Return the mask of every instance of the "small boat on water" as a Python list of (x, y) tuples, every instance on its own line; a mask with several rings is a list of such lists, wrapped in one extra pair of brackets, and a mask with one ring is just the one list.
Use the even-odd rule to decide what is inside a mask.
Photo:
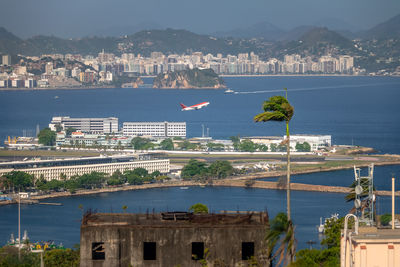
[(326, 217), (323, 224), (322, 221), (322, 217), (320, 217), (320, 223), (318, 227), (317, 225), (318, 231), (321, 235), (322, 234), (325, 232), (325, 225), (327, 224), (328, 220), (337, 220), (339, 218), (339, 214), (337, 213), (333, 214), (332, 213), (331, 217), (327, 218)]
[(235, 93), (235, 91), (231, 89), (228, 88), (228, 89), (223, 92), (226, 94), (231, 94)]
[(181, 190), (186, 190), (190, 187), (184, 186), (180, 187)]

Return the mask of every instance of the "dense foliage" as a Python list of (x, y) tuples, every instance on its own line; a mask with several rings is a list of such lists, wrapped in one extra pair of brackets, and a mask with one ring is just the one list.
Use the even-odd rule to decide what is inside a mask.
[(340, 265), (340, 247), (341, 229), (343, 229), (344, 223), (344, 218), (337, 219), (329, 219), (325, 225), (325, 236), (321, 243), (324, 249), (304, 249), (299, 251), (296, 255), (296, 261), (289, 266), (293, 267), (297, 267), (308, 266), (312, 267), (327, 266), (335, 266), (335, 267)]
[(380, 216), (380, 221), (383, 226), (385, 226), (389, 225), (389, 223), (392, 219), (392, 215), (388, 213), (386, 214), (382, 214), (384, 215)]
[[(21, 259), (18, 259), (18, 247), (5, 246), (0, 249), (0, 267), (40, 267), (40, 253), (32, 253), (25, 249), (21, 249)], [(78, 267), (80, 263), (80, 253), (79, 249), (54, 249), (45, 251), (43, 258), (44, 262), (44, 266), (65, 267)]]
[(255, 152), (257, 151), (264, 152), (268, 151), (268, 146), (263, 144), (257, 144), (253, 142), (250, 140), (245, 140), (241, 141), (240, 138), (233, 136), (229, 138), (232, 140), (234, 148), (236, 151), (249, 152)]
[(197, 203), (193, 205), (189, 208), (189, 212), (192, 212), (196, 214), (208, 214), (209, 212), (208, 207), (205, 205), (201, 203)]
[(90, 189), (101, 188), (107, 186), (115, 186), (127, 183), (133, 185), (139, 185), (144, 183), (161, 182), (169, 177), (161, 175), (160, 171), (157, 171), (150, 173), (144, 168), (137, 168), (133, 170), (126, 170), (123, 174), (118, 170), (116, 171), (110, 176), (104, 173), (92, 172), (87, 174), (71, 176), (68, 180), (65, 175), (61, 174), (59, 179), (55, 179), (48, 181), (41, 177), (35, 180), (33, 176), (24, 172), (14, 171), (1, 176), (0, 185), (3, 190), (14, 191), (17, 189), (24, 190), (30, 187), (46, 192), (53, 191), (62, 191), (67, 190), (71, 192), (74, 192), (79, 189)]
[(132, 146), (135, 150), (148, 150), (154, 148), (154, 144), (148, 139), (139, 137), (134, 137), (131, 142)]
[(161, 149), (164, 150), (174, 150), (174, 145), (172, 139), (168, 138), (161, 141), (160, 146)]
[(307, 142), (303, 142), (305, 143), (296, 143), (296, 147), (295, 145), (296, 151), (303, 152), (309, 152), (311, 151), (311, 147), (309, 143)]
[(56, 135), (56, 133), (52, 131), (48, 128), (45, 128), (41, 130), (38, 135), (38, 142), (46, 146), (51, 146), (55, 145)]
[(233, 174), (234, 170), (230, 162), (226, 161), (220, 161), (218, 160), (206, 167), (206, 163), (198, 161), (192, 158), (183, 168), (181, 174), (182, 179), (188, 180), (195, 179), (215, 178), (219, 179), (224, 178)]
[(7, 190), (11, 191), (19, 190), (23, 191), (27, 189), (29, 187), (33, 186), (34, 180), (34, 176), (25, 172), (17, 171), (13, 171), (8, 173), (4, 174), (0, 181), (0, 185), (3, 190)]

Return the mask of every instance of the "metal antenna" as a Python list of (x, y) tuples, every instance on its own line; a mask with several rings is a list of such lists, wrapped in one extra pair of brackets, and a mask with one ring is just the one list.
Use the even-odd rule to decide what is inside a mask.
[(365, 224), (370, 226), (375, 224), (374, 207), (375, 199), (375, 195), (373, 191), (373, 176), (374, 166), (372, 163), (368, 168), (368, 176), (361, 176), (361, 169), (354, 166), (354, 172), (356, 185), (355, 190), (355, 198), (354, 205), (356, 209), (356, 214), (360, 222), (364, 222)]

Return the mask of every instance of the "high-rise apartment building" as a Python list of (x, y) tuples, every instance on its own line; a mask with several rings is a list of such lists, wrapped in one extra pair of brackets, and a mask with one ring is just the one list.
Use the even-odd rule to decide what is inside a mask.
[(2, 58), (2, 64), (6, 66), (10, 66), (12, 64), (11, 61), (11, 56), (9, 55), (3, 55)]

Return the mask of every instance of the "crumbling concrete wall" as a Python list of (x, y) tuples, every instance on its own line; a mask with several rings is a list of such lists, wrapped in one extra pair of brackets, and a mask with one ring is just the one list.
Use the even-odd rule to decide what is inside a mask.
[[(265, 225), (261, 224), (255, 225), (220, 225), (206, 224), (202, 225), (189, 223), (185, 224), (151, 225), (125, 225), (117, 222), (112, 225), (83, 225), (81, 228), (81, 267), (136, 266), (160, 267), (169, 266), (201, 266), (201, 262), (192, 259), (192, 242), (204, 242), (204, 247), (207, 252), (204, 257), (210, 266), (214, 266), (215, 262), (225, 263), (217, 266), (246, 266), (248, 261), (242, 259), (242, 242), (254, 242), (254, 259), (262, 266), (266, 265), (266, 258)], [(143, 260), (143, 242), (156, 242), (156, 260)], [(105, 254), (105, 260), (92, 260), (92, 244), (95, 242), (104, 242)]]

